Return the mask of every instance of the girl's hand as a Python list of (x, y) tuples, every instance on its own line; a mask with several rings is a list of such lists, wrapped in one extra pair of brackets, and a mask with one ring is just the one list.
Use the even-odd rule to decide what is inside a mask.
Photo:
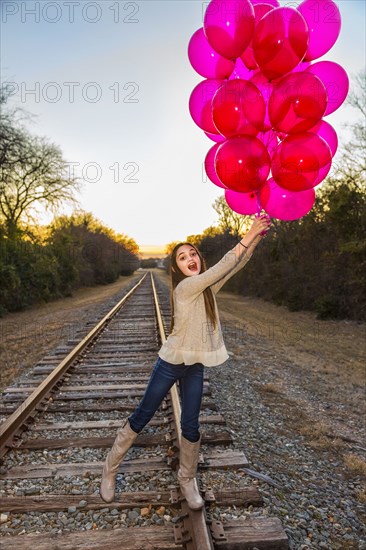
[(264, 213), (265, 214), (256, 214), (252, 225), (250, 229), (249, 228), (249, 233), (255, 237), (259, 235), (264, 236), (268, 231), (271, 226), (271, 222), (270, 218), (268, 214)]

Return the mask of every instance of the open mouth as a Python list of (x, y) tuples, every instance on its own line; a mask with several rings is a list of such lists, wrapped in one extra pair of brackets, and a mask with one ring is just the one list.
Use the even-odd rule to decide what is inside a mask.
[(188, 269), (192, 271), (196, 271), (198, 268), (197, 269), (197, 264), (195, 263), (193, 263), (189, 265), (188, 268)]

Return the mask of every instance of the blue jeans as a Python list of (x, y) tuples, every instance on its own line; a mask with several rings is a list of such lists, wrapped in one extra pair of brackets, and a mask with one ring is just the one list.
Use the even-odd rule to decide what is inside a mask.
[(198, 441), (200, 436), (199, 427), (199, 416), (203, 391), (203, 374), (204, 368), (201, 363), (196, 363), (192, 365), (181, 364), (177, 365), (172, 364), (158, 357), (149, 380), (145, 393), (140, 403), (133, 413), (128, 419), (131, 427), (138, 434), (151, 419), (160, 406), (165, 396), (176, 381), (179, 380), (179, 385), (182, 409), (181, 420), (181, 427), (182, 435), (187, 439), (192, 442)]

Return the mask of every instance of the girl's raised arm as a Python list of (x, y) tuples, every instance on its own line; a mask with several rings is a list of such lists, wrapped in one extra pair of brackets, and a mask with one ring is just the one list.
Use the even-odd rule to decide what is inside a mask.
[(212, 291), (216, 294), (229, 279), (243, 268), (250, 259), (253, 253), (256, 246), (261, 239), (261, 236), (257, 236), (252, 242), (249, 246), (247, 253), (243, 257), (234, 268), (217, 282), (212, 285), (211, 286)]
[(270, 221), (267, 215), (263, 215), (253, 221), (252, 226), (248, 232), (235, 247), (227, 252), (220, 261), (203, 273), (189, 277), (180, 282), (176, 289), (176, 296), (178, 300), (182, 300), (193, 299), (207, 287), (214, 284), (237, 268), (237, 270), (245, 265), (250, 258), (252, 254), (249, 249), (255, 240), (259, 242), (257, 238), (263, 230), (268, 229)]

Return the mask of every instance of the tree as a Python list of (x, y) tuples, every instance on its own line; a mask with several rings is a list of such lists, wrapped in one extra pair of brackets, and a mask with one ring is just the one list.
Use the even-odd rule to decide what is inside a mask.
[[(37, 207), (42, 206), (52, 210), (54, 214), (63, 203), (76, 204), (74, 192), (80, 185), (76, 177), (70, 175), (69, 166), (63, 157), (60, 148), (41, 137), (34, 137), (9, 116), (9, 112), (3, 108), (0, 117), (0, 220), (3, 224), (8, 238), (14, 238), (17, 234), (22, 232), (21, 227), (22, 222), (34, 221), (32, 213), (37, 211)], [(6, 100), (6, 93), (2, 92), (0, 101), (3, 107)]]
[(113, 241), (121, 245), (130, 252), (136, 256), (139, 252), (139, 247), (134, 239), (122, 233), (118, 233), (104, 224), (90, 212), (86, 212), (80, 209), (76, 209), (71, 216), (61, 216), (55, 217), (52, 223), (47, 230), (52, 231), (58, 228), (63, 228), (73, 226), (82, 226), (94, 233), (102, 233), (108, 236)]
[(358, 116), (357, 121), (347, 125), (351, 132), (351, 140), (343, 145), (343, 150), (339, 164), (339, 169), (335, 177), (328, 179), (333, 184), (345, 184), (364, 192), (366, 191), (366, 182), (365, 178), (366, 166), (366, 158), (365, 156), (366, 144), (366, 73), (364, 69), (363, 71), (353, 77), (352, 85), (348, 97), (347, 101), (350, 106), (354, 108)]
[[(0, 165), (3, 166), (5, 164), (10, 165), (19, 161), (21, 150), (25, 155), (26, 145), (24, 141), (24, 134), (22, 125), (24, 120), (28, 120), (34, 117), (31, 114), (18, 107), (9, 108), (5, 106), (10, 94), (9, 90), (4, 85), (0, 90)], [(17, 152), (20, 154), (10, 154), (11, 151)]]
[(248, 218), (233, 211), (228, 205), (223, 195), (215, 200), (213, 207), (219, 216), (218, 225), (220, 232), (228, 231), (232, 234), (238, 237), (244, 232), (248, 224)]
[(109, 228), (105, 226), (89, 212), (79, 211), (69, 216), (58, 216), (48, 228), (49, 233), (46, 242), (52, 249), (59, 262), (62, 289), (70, 289), (76, 286), (109, 283), (117, 279), (119, 275), (130, 275), (140, 264), (136, 254), (130, 249), (137, 246), (134, 240), (128, 237), (124, 239), (129, 245), (123, 244), (122, 239)]

